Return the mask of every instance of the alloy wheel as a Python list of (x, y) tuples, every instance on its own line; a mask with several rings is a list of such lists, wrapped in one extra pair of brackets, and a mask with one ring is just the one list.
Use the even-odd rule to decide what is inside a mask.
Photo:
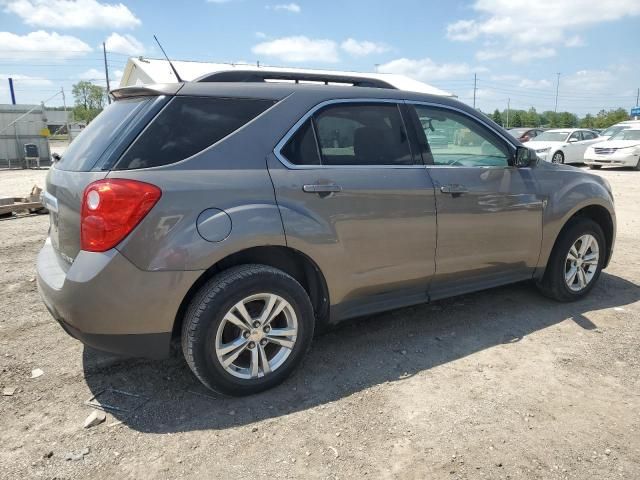
[(588, 286), (597, 272), (599, 261), (599, 247), (598, 242), (594, 236), (589, 234), (586, 234), (579, 237), (570, 248), (565, 261), (565, 281), (568, 288), (574, 292), (580, 292)]
[(556, 163), (560, 164), (564, 163), (563, 161), (563, 157), (562, 153), (558, 152), (555, 152), (552, 158), (552, 163)]
[(270, 293), (262, 293), (249, 296), (234, 305), (224, 316), (218, 327), (215, 340), (215, 354), (220, 364), (227, 373), (242, 379), (254, 379), (261, 378), (275, 371), (282, 366), (293, 350), (298, 332), (298, 321), (294, 310), (290, 303), (280, 296)]

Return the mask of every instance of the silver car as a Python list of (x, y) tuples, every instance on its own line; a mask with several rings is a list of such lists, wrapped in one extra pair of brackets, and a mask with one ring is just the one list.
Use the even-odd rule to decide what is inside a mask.
[[(122, 88), (113, 92), (115, 101), (82, 132), (48, 174), (44, 199), (51, 218), (49, 236), (36, 261), (41, 298), (64, 330), (88, 345), (111, 352), (159, 358), (169, 354), (171, 340), (180, 337), (184, 354), (195, 375), (209, 388), (232, 395), (252, 394), (282, 382), (302, 360), (315, 332), (341, 320), (525, 280), (533, 280), (544, 294), (559, 301), (572, 301), (588, 294), (611, 259), (615, 235), (615, 216), (611, 188), (603, 178), (571, 167), (544, 162), (488, 118), (454, 99), (398, 90), (371, 81), (368, 87), (329, 85), (342, 79), (327, 76), (326, 85), (262, 82), (218, 82), (213, 78), (178, 84)], [(432, 149), (428, 138), (433, 131), (446, 131), (447, 148)], [(478, 138), (473, 142), (453, 142), (460, 137)]]

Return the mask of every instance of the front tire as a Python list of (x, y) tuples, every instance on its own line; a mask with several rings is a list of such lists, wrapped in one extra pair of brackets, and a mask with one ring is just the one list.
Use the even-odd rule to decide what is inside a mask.
[(552, 157), (552, 163), (563, 164), (564, 164), (565, 158), (564, 160), (564, 155), (562, 152), (558, 151), (554, 153)]
[(602, 165), (595, 165), (591, 164), (593, 165), (589, 165), (589, 169), (596, 170), (597, 170), (601, 169)]
[(186, 360), (193, 372), (204, 385), (217, 392), (237, 396), (253, 394), (273, 387), (285, 380), (300, 363), (312, 342), (315, 320), (312, 306), (306, 291), (294, 278), (282, 271), (269, 266), (252, 264), (234, 267), (219, 273), (201, 287), (189, 305), (185, 317), (182, 330), (182, 346)]
[(537, 286), (544, 295), (559, 301), (565, 302), (578, 300), (584, 296), (593, 288), (599, 277), (605, 261), (606, 253), (606, 242), (604, 234), (600, 226), (591, 219), (584, 217), (579, 217), (570, 221), (561, 232), (551, 253), (544, 276)]

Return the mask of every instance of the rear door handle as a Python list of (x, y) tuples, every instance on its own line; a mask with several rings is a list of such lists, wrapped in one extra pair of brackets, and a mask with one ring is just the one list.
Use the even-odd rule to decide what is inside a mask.
[(303, 191), (309, 193), (330, 193), (339, 192), (343, 190), (339, 185), (331, 184), (304, 184), (303, 187)]
[(448, 185), (444, 185), (440, 187), (440, 192), (454, 195), (458, 195), (468, 193), (469, 191), (467, 187), (463, 185), (457, 184), (452, 184)]

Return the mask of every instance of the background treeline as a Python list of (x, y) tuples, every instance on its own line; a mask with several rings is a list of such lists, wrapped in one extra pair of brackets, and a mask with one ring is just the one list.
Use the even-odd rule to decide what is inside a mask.
[(521, 110), (511, 109), (508, 113), (508, 125), (507, 122), (507, 110), (500, 111), (497, 109), (491, 114), (487, 115), (497, 123), (507, 128), (528, 127), (567, 128), (571, 127), (588, 128), (606, 128), (616, 123), (629, 119), (629, 112), (622, 108), (607, 111), (601, 110), (596, 116), (589, 114), (581, 118), (571, 112), (559, 112), (547, 111), (539, 113), (532, 107), (528, 110)]

